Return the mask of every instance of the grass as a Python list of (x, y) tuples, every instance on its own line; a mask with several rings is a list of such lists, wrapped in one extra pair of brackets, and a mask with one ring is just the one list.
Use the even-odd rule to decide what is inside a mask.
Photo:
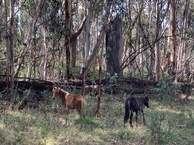
[[(142, 119), (139, 115), (139, 126), (135, 128), (135, 122), (133, 130), (128, 124), (123, 125), (124, 106), (124, 98), (119, 99), (120, 101), (116, 101), (110, 95), (102, 96), (101, 111), (101, 117), (93, 116), (96, 108), (96, 99), (91, 96), (86, 96), (88, 106), (84, 110), (85, 117), (81, 124), (79, 117), (75, 111), (71, 111), (68, 117), (64, 115), (62, 107), (59, 100), (53, 101), (49, 99), (41, 104), (38, 109), (31, 109), (27, 108), (21, 111), (14, 109), (12, 110), (8, 107), (4, 107), (5, 102), (0, 102), (1, 106), (0, 121), (0, 141), (2, 145), (12, 144), (19, 145), (62, 145), (66, 144), (71, 145), (84, 145), (82, 144), (91, 145), (110, 145), (115, 144), (120, 145), (124, 144), (139, 145), (157, 145), (166, 144), (187, 145), (194, 144), (194, 121), (193, 114), (194, 104), (193, 95), (184, 105), (179, 101), (171, 99), (160, 101), (152, 96), (150, 104), (151, 106), (149, 109), (145, 108), (146, 120), (147, 124), (144, 126), (142, 123)], [(116, 99), (118, 96), (114, 96)], [(164, 97), (170, 97), (169, 95)]]

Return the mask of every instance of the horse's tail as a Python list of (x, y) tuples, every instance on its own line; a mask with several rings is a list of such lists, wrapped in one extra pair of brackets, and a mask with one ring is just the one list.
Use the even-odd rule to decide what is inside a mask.
[(129, 117), (130, 109), (130, 102), (129, 101), (131, 100), (127, 99), (125, 102), (125, 111), (124, 120), (124, 124), (128, 121)]

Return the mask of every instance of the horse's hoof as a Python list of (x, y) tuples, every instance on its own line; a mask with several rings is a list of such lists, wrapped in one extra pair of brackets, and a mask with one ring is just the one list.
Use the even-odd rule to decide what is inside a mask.
[(144, 120), (143, 125), (146, 125), (146, 122)]

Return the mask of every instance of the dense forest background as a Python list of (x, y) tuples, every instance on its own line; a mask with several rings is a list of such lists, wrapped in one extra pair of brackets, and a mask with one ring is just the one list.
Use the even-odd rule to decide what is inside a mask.
[(83, 81), (82, 86), (85, 86), (85, 80), (88, 79), (92, 80), (108, 78), (115, 76), (119, 78), (128, 77), (137, 77), (146, 80), (157, 81), (166, 80), (174, 82), (181, 81), (188, 82), (192, 82), (194, 70), (193, 50), (194, 46), (193, 36), (194, 18), (194, 2), (189, 0), (144, 0), (138, 1), (132, 0), (128, 1), (122, 0), (108, 1), (88, 0), (42, 0), (38, 1), (30, 0), (1, 0), (0, 3), (0, 64), (1, 72), (0, 70), (1, 79), (7, 82), (8, 88), (13, 88), (15, 80), (21, 78), (26, 80), (31, 79), (47, 80), (52, 81), (63, 82), (70, 79), (80, 79)]

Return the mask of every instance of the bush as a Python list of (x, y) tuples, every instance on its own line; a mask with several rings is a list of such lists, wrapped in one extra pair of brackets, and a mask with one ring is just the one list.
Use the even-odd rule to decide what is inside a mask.
[(174, 98), (177, 98), (177, 89), (178, 91), (180, 87), (181, 86), (176, 84), (170, 83), (162, 82), (158, 84), (157, 85), (156, 87), (152, 89), (153, 92), (157, 98), (156, 99), (161, 102), (162, 101), (172, 101), (177, 100)]
[(167, 120), (166, 121), (166, 117), (164, 113), (158, 113), (152, 112), (154, 113), (150, 113), (150, 117), (149, 117), (150, 119), (149, 126), (148, 126), (151, 133), (151, 142), (155, 142), (157, 144), (168, 144), (173, 142), (177, 139), (175, 135), (174, 133), (173, 135), (173, 127), (172, 122), (173, 124), (173, 119), (167, 118)]

